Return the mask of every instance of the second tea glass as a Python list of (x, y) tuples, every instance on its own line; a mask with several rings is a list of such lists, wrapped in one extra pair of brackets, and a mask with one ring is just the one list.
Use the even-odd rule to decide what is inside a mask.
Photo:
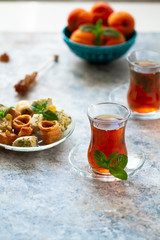
[(128, 104), (130, 108), (134, 114), (139, 116), (139, 118), (145, 118), (149, 115), (153, 115), (159, 111), (160, 105), (160, 53), (155, 52), (146, 50), (141, 50), (137, 51), (134, 51), (129, 54), (127, 58), (129, 64), (130, 70), (130, 82), (128, 90), (127, 97)]

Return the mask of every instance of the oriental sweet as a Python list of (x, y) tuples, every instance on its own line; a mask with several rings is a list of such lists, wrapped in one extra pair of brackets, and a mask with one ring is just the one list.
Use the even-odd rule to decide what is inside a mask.
[(9, 132), (11, 131), (6, 130), (5, 132), (0, 132), (0, 143), (3, 144), (8, 145), (12, 145), (12, 144), (15, 140), (16, 138), (17, 140), (17, 135), (13, 133)]
[(31, 116), (29, 115), (21, 115), (19, 116), (13, 120), (13, 128), (15, 133), (18, 134), (20, 131), (22, 127), (28, 127), (30, 126)]
[(15, 140), (12, 145), (18, 147), (34, 147), (38, 146), (38, 140), (36, 136), (31, 136), (27, 137), (27, 136), (25, 137), (20, 137)]
[(40, 123), (39, 121), (38, 127), (39, 125), (41, 137), (43, 141), (46, 145), (57, 141), (58, 140), (59, 140), (62, 134), (61, 128), (59, 123), (57, 122), (59, 121), (41, 121)]
[(20, 112), (20, 114), (24, 115), (23, 114), (33, 115), (33, 111), (30, 109), (31, 103), (31, 102), (26, 100), (22, 100), (17, 103), (15, 108), (17, 112)]
[(53, 104), (51, 98), (46, 99), (35, 100), (31, 102), (26, 100), (19, 101), (16, 105), (16, 107), (8, 107), (0, 103), (0, 144), (10, 145), (18, 147), (36, 147), (40, 144), (46, 145), (51, 144), (61, 139), (68, 126), (72, 121), (71, 117), (64, 112), (64, 110), (57, 110)]

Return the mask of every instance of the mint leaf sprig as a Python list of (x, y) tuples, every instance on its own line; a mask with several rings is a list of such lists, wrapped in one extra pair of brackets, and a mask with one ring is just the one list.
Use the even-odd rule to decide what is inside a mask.
[(47, 104), (49, 103), (45, 102), (41, 105), (36, 102), (34, 102), (30, 107), (32, 111), (36, 114), (42, 114), (44, 118), (45, 119), (49, 121), (58, 120), (58, 119), (57, 115), (53, 112), (49, 110), (46, 110)]
[[(7, 113), (10, 109), (14, 108), (15, 107), (10, 107), (5, 110), (1, 110), (0, 113), (0, 119), (2, 119), (6, 117)], [(1, 106), (3, 106), (2, 104)]]
[(41, 105), (36, 102), (33, 102), (33, 103), (30, 108), (31, 108), (32, 111), (36, 114), (43, 114), (43, 112), (44, 112), (46, 108), (48, 103), (46, 102), (45, 102)]
[(85, 24), (80, 26), (79, 29), (83, 30), (81, 31), (89, 32), (93, 33), (95, 35), (94, 42), (97, 45), (101, 45), (101, 36), (103, 35), (109, 37), (114, 37), (119, 38), (121, 36), (119, 32), (113, 28), (109, 27), (108, 27), (104, 29), (102, 27), (102, 19), (100, 19), (95, 23), (97, 24)]
[(100, 168), (108, 169), (111, 174), (112, 175), (117, 178), (121, 179), (122, 180), (127, 180), (128, 176), (125, 170), (124, 169), (126, 166), (128, 162), (128, 158), (127, 155), (123, 154), (119, 154), (119, 152), (112, 153), (109, 157), (108, 160), (105, 154), (101, 151), (99, 150), (95, 150), (94, 154), (94, 158), (98, 166), (102, 167)]

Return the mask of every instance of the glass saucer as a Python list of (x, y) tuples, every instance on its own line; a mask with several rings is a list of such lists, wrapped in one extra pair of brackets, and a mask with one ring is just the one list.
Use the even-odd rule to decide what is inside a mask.
[[(127, 94), (129, 86), (128, 82), (127, 84), (122, 84), (124, 85), (119, 86), (112, 91), (111, 92), (109, 95), (109, 101), (114, 102), (120, 103), (124, 105), (129, 107), (127, 101)], [(155, 119), (159, 119), (160, 117), (160, 110), (157, 112), (147, 113), (143, 114), (134, 112), (131, 111), (131, 116), (129, 117), (136, 119), (142, 119), (147, 120), (152, 119), (150, 120)]]
[[(90, 179), (94, 179), (99, 180), (105, 182), (121, 181), (121, 180), (115, 177), (110, 174), (99, 174), (93, 171), (89, 165), (87, 157), (87, 153), (89, 144), (81, 143), (79, 143), (71, 149), (68, 159), (70, 164), (75, 171), (82, 176)], [(125, 169), (128, 175), (128, 179), (133, 175), (140, 169), (141, 169), (145, 161), (145, 156), (143, 152), (134, 145), (130, 143), (129, 147), (127, 144), (128, 156), (128, 161), (127, 165)]]

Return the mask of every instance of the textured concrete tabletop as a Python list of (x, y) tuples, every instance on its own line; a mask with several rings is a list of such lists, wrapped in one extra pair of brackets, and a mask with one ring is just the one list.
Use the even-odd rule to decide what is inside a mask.
[[(145, 121), (129, 120), (126, 131), (127, 140), (142, 148), (146, 155), (146, 161), (142, 169), (125, 182), (118, 182), (108, 183), (85, 179), (72, 170), (68, 162), (68, 154), (71, 148), (79, 141), (89, 140), (90, 134), (90, 129), (86, 111), (89, 104), (108, 100), (108, 93), (117, 86), (129, 82), (129, 75), (128, 66), (124, 57), (107, 65), (96, 65), (87, 63), (72, 54), (61, 39), (61, 35), (44, 34), (1, 34), (0, 41), (0, 53), (7, 51), (11, 57), (11, 62), (6, 64), (0, 62), (0, 102), (5, 104), (12, 105), (19, 99), (13, 91), (13, 85), (25, 75), (38, 69), (53, 54), (58, 53), (60, 57), (59, 62), (49, 67), (39, 76), (37, 84), (24, 98), (33, 99), (47, 97), (52, 97), (55, 104), (64, 108), (76, 121), (76, 127), (72, 136), (65, 142), (49, 150), (32, 153), (20, 153), (0, 149), (0, 240), (79, 240), (83, 239), (90, 240), (102, 240), (106, 239), (113, 240), (160, 240), (160, 150), (159, 146), (160, 138), (160, 120)], [(139, 34), (136, 43), (133, 48), (138, 49), (145, 48), (155, 50), (160, 50), (160, 34), (149, 34)]]

